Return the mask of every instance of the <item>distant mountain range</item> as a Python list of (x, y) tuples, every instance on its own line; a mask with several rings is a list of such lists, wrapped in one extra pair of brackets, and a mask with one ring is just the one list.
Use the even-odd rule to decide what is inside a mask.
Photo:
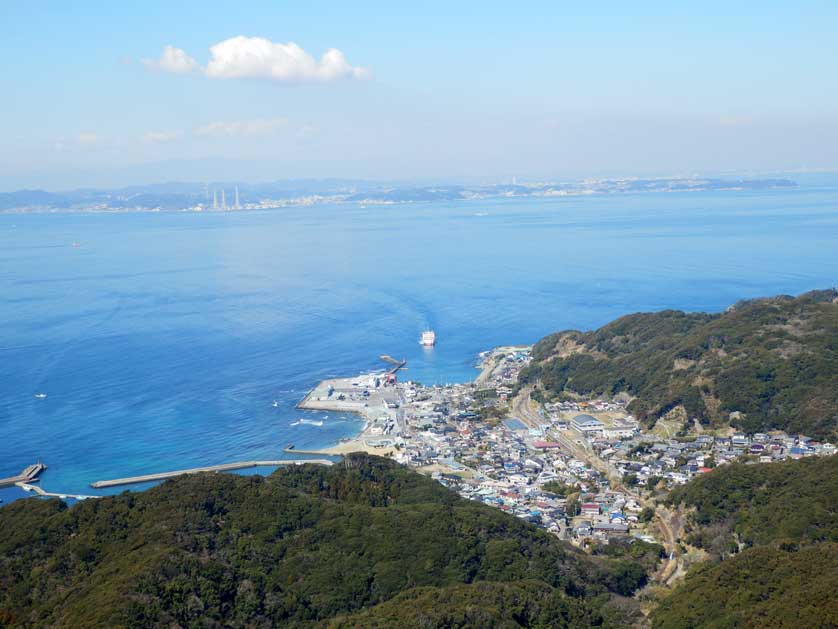
[[(349, 203), (362, 205), (416, 203), (504, 197), (542, 197), (651, 192), (682, 192), (716, 190), (756, 190), (795, 187), (796, 182), (786, 179), (663, 178), (659, 179), (626, 179), (592, 180), (568, 183), (540, 183), (509, 185), (407, 185), (356, 180), (316, 179), (291, 180), (257, 184), (226, 182), (200, 183), (167, 183), (111, 189), (94, 189), (88, 188), (59, 192), (28, 190), (0, 193), (0, 211), (160, 211), (251, 209), (332, 203)], [(236, 189), (239, 197), (239, 208), (235, 207)]]

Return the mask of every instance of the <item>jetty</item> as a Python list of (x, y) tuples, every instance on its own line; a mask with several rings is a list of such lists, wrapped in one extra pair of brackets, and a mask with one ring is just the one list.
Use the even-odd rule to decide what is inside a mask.
[(46, 465), (40, 462), (38, 463), (28, 466), (16, 476), (0, 479), (0, 487), (8, 487), (16, 485), (19, 483), (29, 483), (36, 482), (42, 472), (47, 469)]
[(312, 450), (296, 449), (292, 444), (287, 447), (283, 448), (283, 452), (290, 454), (313, 455), (321, 455), (328, 454), (328, 452), (323, 450)]
[(61, 499), (74, 499), (79, 501), (93, 498), (97, 498), (100, 496), (83, 495), (64, 493), (48, 492), (41, 488), (41, 487), (24, 482), (17, 482), (15, 485), (24, 491), (36, 493), (38, 495), (44, 497), (53, 497)]
[(274, 467), (292, 465), (314, 464), (330, 466), (334, 462), (326, 459), (286, 459), (284, 460), (262, 461), (249, 461), (228, 463), (224, 464), (144, 475), (92, 482), (90, 486), (97, 489), (134, 484), (158, 481), (179, 476), (208, 472), (222, 472), (257, 467)]
[(406, 368), (407, 360), (405, 359), (398, 360), (389, 355), (385, 354), (379, 357), (382, 361), (387, 362), (394, 366), (387, 371), (387, 376), (392, 376), (396, 374), (399, 370)]

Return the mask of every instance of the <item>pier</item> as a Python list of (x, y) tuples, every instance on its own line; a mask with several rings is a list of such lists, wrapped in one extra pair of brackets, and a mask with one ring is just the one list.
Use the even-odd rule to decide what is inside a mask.
[(406, 367), (407, 362), (406, 359), (398, 360), (389, 355), (384, 354), (379, 357), (382, 361), (388, 362), (394, 366), (387, 371), (387, 375), (394, 375), (400, 370)]
[(89, 485), (97, 489), (157, 481), (184, 475), (195, 474), (205, 472), (220, 472), (257, 467), (274, 467), (290, 465), (316, 464), (331, 466), (333, 462), (326, 459), (285, 459), (287, 460), (264, 461), (254, 461), (236, 462), (204, 467), (173, 471), (108, 480), (95, 481)]
[(47, 466), (39, 462), (25, 468), (21, 473), (16, 476), (0, 479), (0, 487), (7, 487), (16, 485), (19, 483), (27, 483), (36, 482), (42, 472), (47, 469)]

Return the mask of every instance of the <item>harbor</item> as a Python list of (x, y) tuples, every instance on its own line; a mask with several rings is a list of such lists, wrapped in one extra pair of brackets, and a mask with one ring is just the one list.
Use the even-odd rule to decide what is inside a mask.
[(503, 346), (482, 354), (476, 367), (480, 371), (473, 382), (442, 386), (426, 386), (413, 382), (397, 380), (399, 372), (408, 364), (384, 354), (379, 358), (393, 366), (382, 372), (374, 372), (347, 378), (335, 378), (324, 380), (315, 387), (298, 403), (297, 408), (307, 410), (357, 413), (365, 420), (364, 428), (356, 438), (343, 440), (336, 445), (318, 450), (298, 450), (291, 443), (283, 452), (313, 455), (341, 455), (358, 451), (385, 456), (394, 456), (396, 450), (408, 442), (439, 416), (439, 409), (466, 409), (474, 391), (495, 378), (501, 378), (510, 386), (517, 371), (510, 371), (509, 357), (521, 357), (529, 354), (530, 346)]

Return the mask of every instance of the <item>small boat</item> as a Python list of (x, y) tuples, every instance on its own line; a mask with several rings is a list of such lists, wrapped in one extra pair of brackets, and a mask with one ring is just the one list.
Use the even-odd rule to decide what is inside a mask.
[(38, 399), (43, 399), (47, 398), (47, 394), (43, 393), (37, 393), (33, 396)]
[(291, 424), (293, 426), (305, 424), (308, 425), (318, 426), (319, 427), (324, 425), (322, 420), (299, 419)]
[(280, 405), (278, 405), (278, 401), (274, 400), (272, 404), (273, 409), (274, 408), (276, 408)]
[(293, 443), (289, 443), (286, 447), (286, 450), (293, 450), (295, 446), (294, 445)]
[(436, 338), (435, 337), (435, 332), (432, 330), (427, 330), (422, 333), (420, 341), (420, 345), (427, 347), (431, 347), (435, 345)]

